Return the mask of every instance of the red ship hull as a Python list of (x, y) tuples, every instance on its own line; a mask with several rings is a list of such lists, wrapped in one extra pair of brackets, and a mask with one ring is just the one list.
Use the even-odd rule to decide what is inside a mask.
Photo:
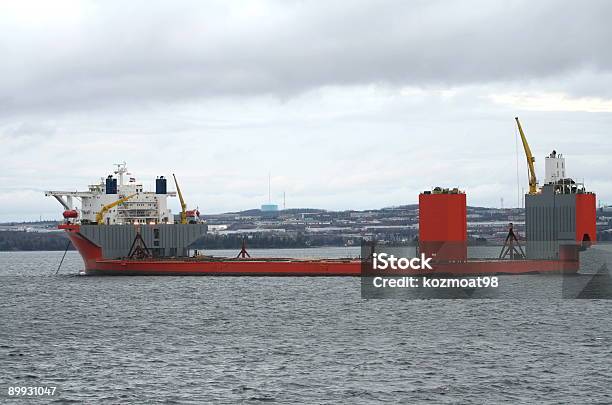
[[(111, 260), (102, 258), (102, 249), (80, 234), (78, 225), (61, 225), (60, 229), (65, 229), (73, 244), (83, 258), (86, 273), (97, 275), (198, 275), (221, 276), (362, 276), (362, 261), (354, 259), (326, 259), (320, 260), (282, 259), (209, 259), (188, 258), (182, 259), (123, 259)], [(579, 262), (575, 260), (468, 260), (444, 263), (432, 263), (433, 270), (422, 272), (402, 272), (402, 275), (410, 274), (417, 275), (454, 275), (458, 276), (506, 274), (551, 273), (576, 273), (579, 269)]]

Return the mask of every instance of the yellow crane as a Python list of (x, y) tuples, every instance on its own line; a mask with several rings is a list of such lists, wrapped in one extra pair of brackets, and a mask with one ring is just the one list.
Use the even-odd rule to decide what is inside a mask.
[(177, 191), (181, 207), (180, 222), (182, 224), (187, 224), (186, 208), (186, 204), (184, 200), (179, 186), (175, 175), (173, 173), (173, 176)]
[(104, 216), (109, 210), (122, 203), (132, 198), (138, 194), (136, 193), (122, 198), (104, 206), (101, 209), (96, 215), (96, 220), (97, 224), (102, 225), (104, 224)]
[(534, 165), (535, 159), (531, 151), (526, 138), (523, 131), (518, 117), (515, 118), (518, 128), (523, 146), (525, 153), (528, 167), (529, 175), (529, 195), (536, 194), (538, 193), (537, 185), (537, 181), (535, 169)]

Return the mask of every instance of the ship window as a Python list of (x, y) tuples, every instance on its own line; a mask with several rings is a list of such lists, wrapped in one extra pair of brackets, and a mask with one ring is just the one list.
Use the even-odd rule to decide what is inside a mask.
[(160, 229), (156, 228), (154, 230), (154, 237), (155, 239), (159, 239), (159, 230)]

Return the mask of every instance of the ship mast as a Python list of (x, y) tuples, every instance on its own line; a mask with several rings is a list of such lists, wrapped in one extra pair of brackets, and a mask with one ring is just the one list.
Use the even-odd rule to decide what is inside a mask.
[(117, 166), (117, 170), (116, 170), (113, 172), (119, 176), (119, 185), (122, 186), (124, 185), (123, 176), (123, 174), (127, 172), (126, 162), (125, 161), (122, 163), (118, 163), (114, 165)]

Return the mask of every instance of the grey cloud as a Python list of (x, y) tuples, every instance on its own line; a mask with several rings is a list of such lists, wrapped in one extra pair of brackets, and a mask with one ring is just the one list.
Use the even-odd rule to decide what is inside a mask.
[(57, 131), (57, 127), (55, 125), (43, 122), (19, 122), (7, 127), (7, 128), (0, 130), (0, 136), (15, 137), (45, 137), (54, 135)]
[[(372, 2), (150, 2), (93, 2), (61, 0), (40, 3), (37, 14), (13, 1), (0, 4), (0, 158), (3, 164), (0, 210), (5, 219), (38, 218), (40, 212), (60, 213), (57, 203), (44, 197), (37, 189), (80, 189), (109, 171), (113, 162), (126, 160), (139, 179), (153, 179), (156, 175), (177, 172), (191, 203), (210, 213), (252, 208), (267, 200), (267, 172), (273, 172), (273, 197), (286, 190), (290, 206), (314, 206), (333, 209), (377, 207), (415, 202), (417, 192), (435, 185), (460, 186), (468, 191), (471, 204), (490, 205), (516, 200), (516, 151), (519, 155), (521, 187), (526, 183), (524, 158), (516, 140), (514, 115), (520, 115), (537, 159), (537, 170), (543, 175), (542, 157), (554, 148), (566, 154), (571, 175), (586, 180), (604, 201), (612, 201), (609, 163), (611, 113), (530, 110), (523, 105), (493, 101), (492, 94), (566, 92), (573, 96), (612, 97), (612, 70), (606, 40), (611, 37), (606, 19), (612, 12), (612, 2), (459, 2), (422, 1)], [(10, 7), (22, 7), (19, 15), (11, 14)], [(251, 9), (252, 5), (265, 4), (261, 10)], [(372, 172), (381, 180), (372, 182)]]
[[(322, 86), (376, 83), (419, 86), (449, 86), (493, 82), (528, 83), (535, 80), (552, 80), (551, 86), (564, 87), (564, 77), (582, 72), (581, 79), (568, 84), (568, 90), (593, 95), (605, 94), (607, 86), (594, 86), (603, 77), (609, 80), (612, 63), (607, 41), (612, 35), (607, 19), (612, 13), (612, 3), (606, 1), (574, 2), (546, 1), (538, 2), (520, 1), (501, 4), (486, 1), (454, 2), (433, 1), (413, 2), (269, 2), (260, 14), (248, 15), (248, 3), (228, 10), (226, 3), (184, 2), (166, 3), (144, 2), (82, 3), (88, 5), (75, 21), (51, 21), (43, 28), (30, 30), (23, 27), (3, 29), (0, 35), (0, 54), (11, 55), (0, 66), (0, 105), (4, 114), (23, 111), (106, 106), (117, 102), (142, 103), (224, 95), (228, 96), (269, 94), (285, 97)], [(0, 24), (11, 15), (0, 18)]]

